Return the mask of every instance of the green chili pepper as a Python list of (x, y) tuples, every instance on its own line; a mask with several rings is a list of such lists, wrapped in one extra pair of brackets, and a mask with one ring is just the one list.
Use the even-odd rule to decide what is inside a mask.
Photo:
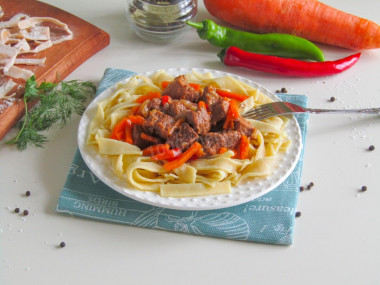
[(203, 39), (208, 40), (212, 45), (223, 48), (234, 46), (246, 51), (268, 55), (307, 60), (324, 61), (324, 56), (322, 51), (313, 43), (303, 38), (287, 34), (276, 33), (262, 34), (257, 34), (236, 30), (226, 27), (220, 26), (211, 20), (208, 19), (198, 23), (189, 21), (185, 22), (191, 26), (197, 28), (198, 35)]

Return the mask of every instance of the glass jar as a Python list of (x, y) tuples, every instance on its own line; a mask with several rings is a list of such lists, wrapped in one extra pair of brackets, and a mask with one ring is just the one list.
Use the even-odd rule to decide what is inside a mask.
[(157, 42), (168, 42), (181, 36), (188, 27), (184, 21), (195, 19), (197, 12), (197, 0), (169, 0), (165, 1), (161, 0), (126, 0), (126, 18), (137, 35), (146, 40)]

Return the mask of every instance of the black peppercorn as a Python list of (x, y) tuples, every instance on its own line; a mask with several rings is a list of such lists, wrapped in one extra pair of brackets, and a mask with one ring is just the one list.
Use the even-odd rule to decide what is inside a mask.
[(337, 99), (335, 97), (331, 97), (330, 100), (332, 102), (333, 102)]
[(371, 151), (375, 150), (375, 146), (374, 145), (370, 145), (368, 149), (370, 151)]
[(368, 187), (367, 189), (367, 186), (362, 186), (361, 189), (361, 191), (364, 191), (362, 192), (367, 191)]
[(62, 242), (58, 245), (62, 248), (66, 246), (65, 242)]
[(300, 217), (301, 216), (301, 212), (297, 211), (295, 214), (295, 217)]
[(304, 186), (300, 186), (300, 190), (301, 192), (305, 190)]
[(29, 211), (28, 210), (24, 210), (23, 213), (26, 217), (29, 213)]
[(27, 197), (31, 195), (31, 193), (28, 189), (28, 192), (27, 190), (25, 194)]
[(20, 208), (16, 207), (18, 208), (15, 208), (14, 212), (15, 210), (15, 213), (19, 213), (20, 212)]

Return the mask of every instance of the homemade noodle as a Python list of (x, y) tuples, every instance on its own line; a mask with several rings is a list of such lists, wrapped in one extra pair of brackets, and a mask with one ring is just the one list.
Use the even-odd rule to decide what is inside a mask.
[[(231, 185), (236, 185), (246, 180), (270, 175), (275, 167), (275, 161), (278, 153), (286, 151), (291, 142), (287, 137), (285, 128), (288, 121), (287, 117), (275, 117), (262, 121), (248, 120), (257, 130), (257, 138), (251, 138), (250, 142), (248, 159), (233, 159), (234, 152), (230, 150), (222, 154), (192, 160), (173, 170), (167, 172), (160, 162), (154, 162), (148, 157), (142, 155), (142, 150), (138, 147), (125, 142), (109, 138), (114, 126), (123, 118), (127, 116), (131, 108), (138, 105), (135, 101), (139, 96), (144, 95), (151, 91), (156, 92), (162, 92), (161, 81), (171, 81), (175, 78), (162, 70), (149, 77), (138, 75), (131, 78), (128, 82), (119, 84), (115, 93), (106, 99), (98, 103), (98, 109), (96, 115), (91, 122), (88, 140), (88, 144), (96, 146), (100, 154), (108, 156), (111, 162), (115, 173), (133, 187), (140, 190), (157, 192), (162, 196), (183, 197), (231, 193)], [(193, 72), (186, 75), (187, 82), (199, 84), (203, 87), (210, 85), (233, 92), (251, 96), (239, 105), (240, 114), (244, 114), (248, 110), (258, 105), (274, 101), (256, 89), (229, 76), (215, 78), (209, 73), (202, 74)]]

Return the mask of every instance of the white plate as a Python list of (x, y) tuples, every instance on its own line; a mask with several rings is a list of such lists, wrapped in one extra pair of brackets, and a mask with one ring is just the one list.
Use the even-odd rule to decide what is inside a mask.
[[(229, 207), (241, 204), (257, 198), (267, 193), (272, 190), (285, 180), (288, 175), (292, 172), (299, 158), (302, 147), (302, 142), (300, 129), (296, 120), (292, 115), (287, 127), (288, 136), (293, 142), (286, 153), (279, 155), (278, 164), (273, 173), (269, 177), (255, 179), (234, 187), (230, 194), (182, 198), (161, 197), (159, 194), (126, 187), (126, 182), (117, 176), (114, 172), (109, 158), (98, 154), (95, 147), (86, 145), (90, 123), (96, 113), (98, 102), (106, 98), (115, 92), (116, 88), (116, 84), (100, 94), (89, 104), (80, 121), (78, 132), (78, 143), (81, 154), (85, 162), (92, 172), (102, 181), (111, 188), (124, 195), (133, 199), (149, 204), (161, 207), (184, 210), (205, 210)], [(223, 72), (214, 70), (195, 68), (173, 68), (164, 70), (173, 76), (190, 73), (192, 70), (202, 73), (211, 72), (214, 77), (231, 76), (258, 89), (261, 92), (274, 100), (279, 101), (280, 99), (271, 92), (260, 85), (246, 78)], [(143, 73), (143, 75), (149, 76), (157, 71)], [(128, 78), (120, 82), (128, 82)]]

